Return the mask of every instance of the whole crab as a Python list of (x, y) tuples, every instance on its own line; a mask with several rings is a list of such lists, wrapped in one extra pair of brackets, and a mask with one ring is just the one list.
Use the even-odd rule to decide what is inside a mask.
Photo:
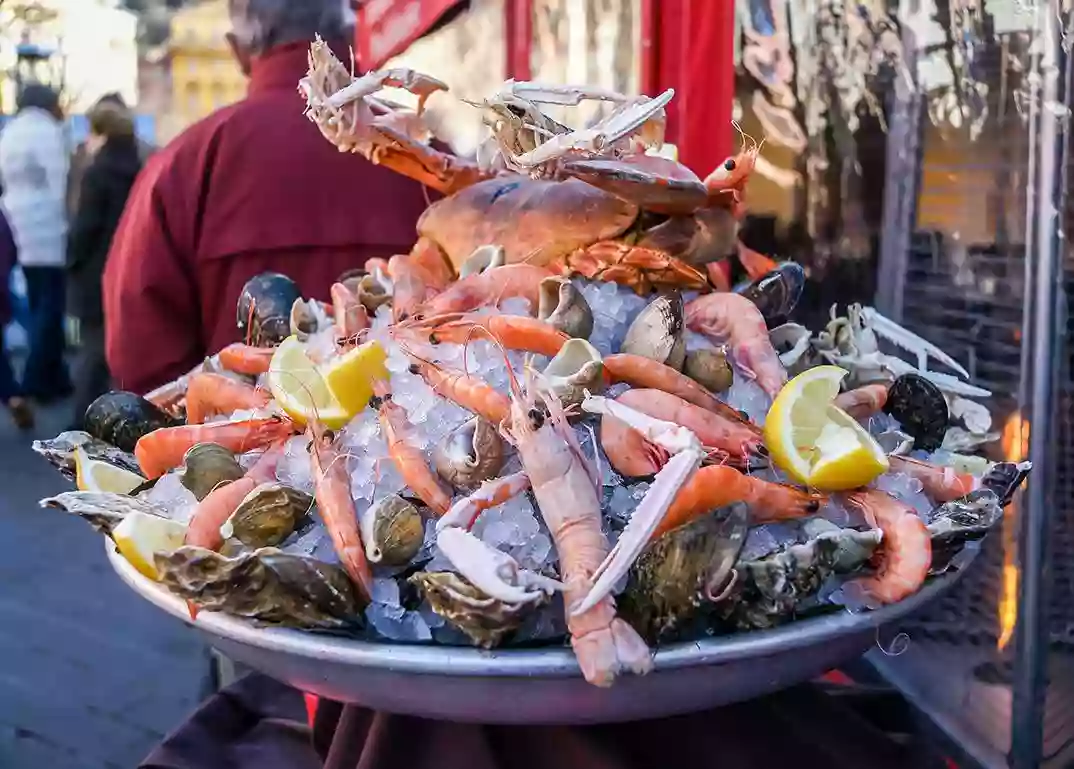
[[(307, 101), (307, 115), (335, 146), (391, 168), (449, 196), (431, 205), (418, 222), (419, 240), (410, 254), (425, 274), (441, 272), (445, 261), (455, 274), (477, 248), (486, 244), (503, 245), (506, 264), (528, 262), (562, 274), (619, 282), (643, 294), (661, 285), (694, 289), (727, 288), (728, 258), (736, 254), (742, 190), (758, 155), (756, 145), (725, 161), (702, 182), (690, 169), (674, 161), (644, 152), (663, 141), (664, 107), (674, 94), (670, 90), (653, 99), (627, 96), (598, 89), (551, 86), (510, 81), (493, 97), (478, 104), (493, 137), (481, 152), (483, 164), (442, 152), (428, 143), (422, 120), (425, 98), (447, 86), (432, 78), (400, 68), (353, 77), (322, 41), (311, 47), (309, 73), (299, 86)], [(588, 128), (572, 130), (540, 112), (537, 103), (576, 105), (586, 98), (617, 104), (609, 116)], [(406, 111), (373, 95), (384, 86), (405, 88), (420, 97), (417, 112)], [(752, 280), (775, 265), (750, 253), (740, 257)]]

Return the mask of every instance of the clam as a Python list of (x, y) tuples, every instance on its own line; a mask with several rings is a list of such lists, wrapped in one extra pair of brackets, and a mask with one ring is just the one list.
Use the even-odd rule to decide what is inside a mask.
[(313, 498), (307, 493), (273, 482), (260, 484), (245, 497), (220, 529), (221, 536), (226, 540), (233, 538), (250, 548), (273, 547), (281, 543), (297, 529), (310, 522), (310, 512), (313, 506)]
[(185, 454), (183, 460), (183, 469), (180, 475), (180, 482), (200, 501), (221, 484), (237, 480), (245, 476), (245, 471), (237, 461), (232, 451), (220, 445), (211, 443), (201, 443), (193, 446)]
[(268, 272), (252, 277), (242, 288), (236, 310), (236, 322), (241, 334), (251, 345), (269, 347), (280, 343), (291, 333), (290, 324), (291, 311), (296, 299), (302, 298), (298, 286), (292, 279), (279, 273)]
[(421, 548), (424, 538), (424, 522), (416, 506), (396, 495), (389, 495), (375, 502), (360, 518), (361, 533), (368, 561), (374, 564), (382, 563), (388, 566), (401, 566), (410, 561)]
[(570, 337), (587, 339), (593, 331), (594, 320), (591, 308), (580, 290), (568, 279), (560, 277), (549, 277), (542, 280), (539, 287), (538, 318), (545, 321)]
[(379, 280), (375, 275), (370, 274), (362, 277), (357, 283), (354, 289), (355, 294), (370, 313), (375, 314), (379, 307), (391, 301), (392, 297), (389, 287), (385, 286), (383, 281)]
[(757, 306), (770, 328), (783, 323), (796, 307), (804, 288), (806, 278), (804, 270), (799, 264), (792, 262), (784, 262), (775, 269), (737, 292), (748, 298)]
[(899, 422), (903, 430), (915, 439), (915, 448), (926, 451), (933, 451), (941, 447), (950, 422), (949, 410), (946, 399), (941, 390), (929, 380), (917, 374), (907, 373), (897, 378), (890, 387), (884, 410)]
[(87, 521), (94, 529), (103, 534), (110, 535), (115, 526), (132, 513), (139, 513), (163, 518), (167, 517), (161, 509), (143, 499), (123, 494), (104, 492), (73, 491), (60, 494), (54, 497), (43, 499), (38, 503), (44, 508), (55, 508), (80, 517)]
[(770, 341), (780, 357), (780, 361), (788, 372), (792, 376), (808, 368), (810, 363), (811, 332), (805, 327), (794, 323), (786, 323), (770, 330), (769, 335)]
[(697, 615), (703, 605), (719, 600), (729, 581), (732, 568), (743, 546), (748, 529), (748, 510), (745, 504), (737, 503), (667, 533), (652, 543), (638, 559), (631, 571), (626, 589), (619, 601), (621, 614), (652, 644), (672, 636)]
[(159, 428), (175, 426), (181, 423), (144, 398), (134, 393), (122, 391), (112, 391), (97, 398), (86, 410), (84, 421), (87, 432), (95, 438), (126, 452), (133, 452), (138, 440), (145, 435)]
[(676, 293), (658, 297), (640, 312), (629, 327), (621, 347), (621, 352), (645, 357), (679, 370), (682, 369), (686, 351), (685, 342), (684, 308), (681, 294)]
[(585, 340), (574, 338), (567, 341), (545, 369), (543, 374), (551, 389), (565, 405), (581, 403), (587, 390), (591, 393), (599, 393), (604, 389), (603, 366), (602, 357), (598, 350)]
[(477, 416), (456, 428), (441, 440), (433, 449), (433, 460), (435, 468), (440, 477), (455, 487), (470, 487), (497, 476), (503, 466), (504, 456), (503, 441), (495, 427)]
[(470, 275), (481, 273), (506, 264), (505, 250), (503, 246), (490, 244), (481, 246), (475, 249), (459, 268), (459, 277), (464, 278)]
[(727, 391), (732, 386), (734, 379), (733, 367), (727, 358), (726, 351), (722, 349), (715, 349), (703, 348), (688, 352), (685, 357), (684, 370), (685, 374), (711, 391), (719, 393)]
[(316, 301), (297, 298), (292, 305), (289, 317), (289, 326), (291, 334), (297, 336), (299, 340), (304, 342), (318, 331), (321, 325), (321, 320)]
[(505, 636), (518, 628), (530, 613), (549, 599), (542, 593), (538, 598), (520, 603), (511, 603), (490, 597), (459, 575), (451, 572), (417, 572), (407, 580), (419, 589), (434, 611), (470, 638), (475, 645), (488, 649), (498, 645)]
[(102, 461), (141, 475), (142, 471), (134, 455), (98, 439), (83, 431), (65, 431), (54, 438), (45, 440), (33, 440), (32, 450), (41, 456), (70, 480), (74, 480), (76, 472), (75, 459), (76, 449), (81, 448), (89, 459)]
[(170, 591), (208, 611), (222, 612), (271, 624), (307, 629), (342, 629), (360, 626), (363, 622), (362, 607), (356, 590), (342, 568), (310, 557), (286, 553), (274, 548), (263, 548), (230, 556), (193, 546), (183, 546), (171, 553), (157, 553), (155, 563), (163, 583)]

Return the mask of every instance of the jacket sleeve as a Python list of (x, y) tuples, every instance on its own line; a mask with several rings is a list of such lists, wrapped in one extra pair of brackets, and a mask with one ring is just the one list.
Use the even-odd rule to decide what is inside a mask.
[(78, 206), (74, 213), (68, 234), (67, 253), (67, 265), (69, 270), (75, 271), (92, 258), (106, 229), (107, 190), (98, 168), (90, 166), (82, 176), (78, 198)]
[(142, 394), (187, 372), (204, 356), (193, 250), (185, 227), (183, 177), (169, 152), (154, 157), (138, 176), (113, 240), (106, 263), (103, 286), (106, 333), (106, 352), (110, 370), (121, 388)]

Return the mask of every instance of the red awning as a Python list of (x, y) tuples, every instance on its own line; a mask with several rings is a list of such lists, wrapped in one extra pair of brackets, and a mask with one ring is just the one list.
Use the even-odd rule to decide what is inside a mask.
[(414, 42), (430, 31), (450, 9), (463, 4), (465, 0), (366, 0), (359, 3), (357, 9), (356, 51), (360, 67), (364, 70), (376, 69), (389, 59), (402, 52)]

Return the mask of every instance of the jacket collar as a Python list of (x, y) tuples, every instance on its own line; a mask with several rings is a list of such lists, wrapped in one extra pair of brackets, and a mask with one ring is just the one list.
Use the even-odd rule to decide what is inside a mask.
[[(307, 73), (310, 42), (304, 41), (278, 46), (252, 61), (248, 90), (248, 94), (252, 95), (275, 90), (297, 90), (299, 82)], [(348, 50), (345, 41), (331, 43), (332, 50), (337, 53)]]

